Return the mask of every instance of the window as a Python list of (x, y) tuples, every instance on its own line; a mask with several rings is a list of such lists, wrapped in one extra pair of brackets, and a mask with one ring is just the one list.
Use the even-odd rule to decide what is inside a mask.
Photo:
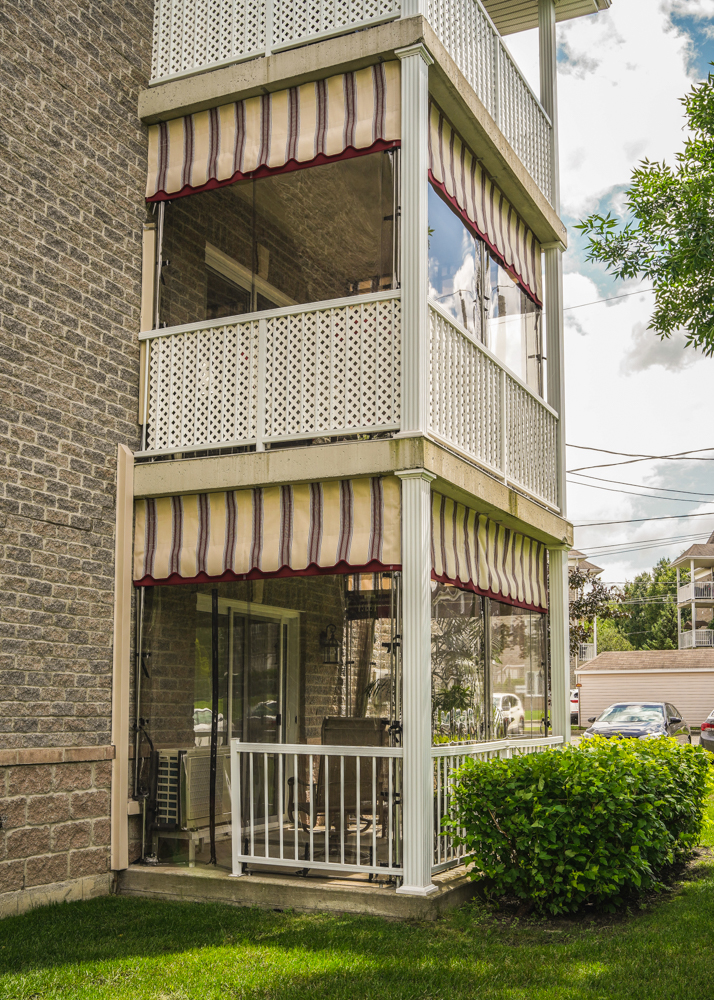
[(429, 297), (440, 305), (476, 338), (483, 343), (509, 368), (542, 397), (543, 391), (541, 309), (533, 302), (514, 278), (497, 260), (484, 241), (470, 231), (460, 218), (430, 184), (429, 191)]
[(399, 151), (389, 150), (238, 183), (178, 199), (166, 204), (162, 252), (163, 261), (160, 309), (161, 325), (170, 326), (397, 288), (398, 258), (394, 218), (398, 211), (395, 180)]

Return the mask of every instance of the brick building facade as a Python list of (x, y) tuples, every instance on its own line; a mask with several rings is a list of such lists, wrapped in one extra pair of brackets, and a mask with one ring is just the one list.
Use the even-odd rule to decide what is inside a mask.
[(137, 448), (138, 341), (146, 134), (136, 114), (138, 92), (146, 86), (150, 68), (153, 4), (150, 0), (119, 0), (113, 3), (28, 3), (6, 6), (0, 22), (0, 44), (5, 54), (0, 74), (3, 114), (0, 273), (2, 493), (0, 505), (2, 547), (0, 707), (0, 913), (15, 911), (19, 898), (71, 898), (108, 889), (111, 669), (116, 457), (117, 443)]

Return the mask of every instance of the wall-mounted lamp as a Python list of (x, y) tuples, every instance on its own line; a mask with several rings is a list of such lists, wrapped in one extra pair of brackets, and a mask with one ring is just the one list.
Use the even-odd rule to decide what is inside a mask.
[(323, 652), (323, 662), (326, 664), (338, 664), (340, 661), (341, 642), (337, 635), (336, 625), (330, 624), (320, 633), (319, 642)]

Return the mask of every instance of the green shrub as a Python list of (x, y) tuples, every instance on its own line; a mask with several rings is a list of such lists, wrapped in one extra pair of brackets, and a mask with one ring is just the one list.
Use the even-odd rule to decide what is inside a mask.
[(659, 871), (687, 854), (698, 842), (710, 769), (708, 754), (702, 748), (679, 744), (670, 739), (626, 740), (596, 738), (573, 746), (503, 759), (469, 759), (456, 774), (454, 814), (443, 822), (444, 832), (466, 845), (472, 865), (471, 877), (481, 882), (489, 895), (514, 897), (532, 903), (538, 911), (554, 914), (576, 910), (586, 902), (614, 904), (656, 885)]

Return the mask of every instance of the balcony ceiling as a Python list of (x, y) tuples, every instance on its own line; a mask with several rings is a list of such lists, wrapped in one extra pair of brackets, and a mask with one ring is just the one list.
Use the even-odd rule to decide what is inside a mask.
[[(538, 0), (483, 0), (484, 5), (501, 34), (505, 35), (538, 27)], [(556, 0), (556, 18), (559, 22), (605, 10), (611, 6), (612, 0)]]

